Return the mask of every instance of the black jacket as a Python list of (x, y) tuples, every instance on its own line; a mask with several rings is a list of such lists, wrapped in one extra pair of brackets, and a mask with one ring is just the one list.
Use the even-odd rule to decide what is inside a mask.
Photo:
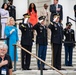
[[(51, 43), (60, 44), (62, 44), (63, 34), (63, 27), (61, 23), (57, 24), (59, 23), (53, 23), (53, 26), (51, 23), (48, 27), (50, 30), (51, 28)], [(59, 27), (59, 25), (60, 25), (60, 26)]]
[(9, 16), (14, 18), (15, 22), (16, 20), (16, 7), (14, 5), (10, 5), (9, 7), (8, 5)]
[(19, 24), (19, 29), (20, 29), (22, 33), (21, 40), (21, 45), (32, 45), (33, 35), (33, 31), (32, 24), (28, 23), (30, 24), (24, 24), (24, 22)]
[(45, 26), (43, 26), (39, 23), (38, 23), (32, 28), (36, 30), (37, 34), (36, 39), (36, 43), (42, 45), (47, 45), (47, 27)]
[[(66, 44), (65, 42), (64, 45), (69, 46), (74, 46), (75, 38), (75, 34), (73, 29), (70, 29), (70, 32), (69, 30), (65, 28), (64, 31), (65, 40)], [(69, 42), (70, 42), (70, 43), (66, 43)], [(73, 43), (71, 43), (71, 42), (72, 42)]]

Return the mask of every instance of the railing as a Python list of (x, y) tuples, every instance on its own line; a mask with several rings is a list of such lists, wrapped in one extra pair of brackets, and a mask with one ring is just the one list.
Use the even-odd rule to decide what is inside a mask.
[[(59, 70), (47, 63), (40, 58), (35, 55), (24, 48), (20, 45), (18, 44), (13, 45), (15, 46), (16, 49), (16, 45), (17, 46), (22, 49), (28, 53), (32, 56), (36, 58), (36, 59), (41, 61), (41, 63), (43, 63), (50, 67), (51, 68), (56, 71), (60, 74), (63, 75)], [(16, 69), (16, 57), (13, 58), (15, 58), (14, 69), (15, 71)], [(43, 71), (42, 70), (44, 69), (41, 69), (41, 75), (43, 75)]]
[[(68, 16), (67, 17), (67, 21), (68, 23), (70, 19), (71, 20), (75, 22), (75, 34), (76, 34), (76, 17), (75, 20)], [(76, 35), (75, 35), (75, 39), (76, 39)]]
[(7, 40), (7, 38), (0, 38), (0, 40)]
[(23, 18), (19, 19), (16, 19), (16, 21), (23, 20)]
[(67, 22), (69, 22), (69, 19), (75, 22), (76, 22), (76, 20), (73, 19), (68, 16), (67, 17)]
[(67, 41), (62, 41), (62, 43), (76, 43), (76, 41), (71, 41), (73, 42)]
[(14, 71), (16, 71), (16, 45), (12, 45), (14, 46)]

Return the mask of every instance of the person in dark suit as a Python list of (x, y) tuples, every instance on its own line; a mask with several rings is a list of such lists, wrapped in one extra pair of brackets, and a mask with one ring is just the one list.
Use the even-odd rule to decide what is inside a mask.
[(52, 54), (53, 58), (52, 61), (54, 62), (52, 63), (54, 67), (58, 69), (59, 70), (61, 70), (61, 52), (62, 46), (63, 32), (63, 27), (61, 23), (59, 22), (60, 18), (60, 16), (58, 15), (54, 15), (54, 18), (53, 23), (49, 23), (51, 24), (47, 27), (51, 30), (51, 38), (52, 50), (53, 48), (52, 52), (53, 56)]
[(13, 0), (8, 0), (9, 2), (8, 1), (8, 6), (9, 16), (14, 18), (15, 22), (16, 20), (16, 8), (13, 4)]
[[(26, 49), (31, 52), (32, 50), (32, 45), (33, 35), (33, 31), (32, 24), (29, 23), (29, 17), (28, 13), (27, 13), (23, 15), (24, 17), (23, 22), (19, 24), (19, 29), (20, 29), (22, 33), (21, 40), (21, 46), (25, 48)], [(29, 68), (30, 66), (31, 55), (26, 52), (23, 50), (21, 50), (21, 56), (22, 62), (21, 60), (22, 64), (22, 69), (25, 70), (32, 70)]]
[[(44, 25), (45, 21), (45, 17), (44, 16), (40, 16), (39, 18), (39, 22), (34, 26), (33, 25), (33, 29), (35, 29), (37, 33), (36, 40), (36, 44), (39, 44), (38, 53), (38, 57), (45, 61), (46, 60), (46, 56), (47, 46), (47, 27)], [(40, 71), (40, 66), (41, 64), (39, 60), (38, 59), (37, 65), (38, 63), (38, 68)], [(45, 70), (47, 69), (44, 67), (45, 65), (46, 64), (42, 63), (42, 69)]]
[(54, 14), (56, 14), (60, 15), (60, 22), (62, 22), (63, 18), (63, 9), (62, 5), (58, 4), (58, 0), (54, 0), (54, 4), (51, 4), (50, 7), (51, 16), (50, 17), (50, 21), (54, 22), (53, 21)]
[[(72, 22), (67, 22), (66, 24), (66, 28), (64, 30), (65, 42), (64, 41), (65, 53), (65, 65), (68, 66), (72, 66), (72, 60), (73, 48), (75, 44), (74, 45), (75, 39), (75, 34), (73, 29), (71, 29), (72, 24), (70, 23)], [(70, 43), (67, 43), (68, 42)]]

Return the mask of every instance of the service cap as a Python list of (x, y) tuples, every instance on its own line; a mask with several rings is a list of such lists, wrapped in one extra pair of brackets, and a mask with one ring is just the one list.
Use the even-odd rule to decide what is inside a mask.
[(24, 17), (29, 18), (31, 16), (27, 13), (23, 14)]
[(67, 22), (66, 25), (67, 26), (72, 26), (72, 23), (71, 22)]

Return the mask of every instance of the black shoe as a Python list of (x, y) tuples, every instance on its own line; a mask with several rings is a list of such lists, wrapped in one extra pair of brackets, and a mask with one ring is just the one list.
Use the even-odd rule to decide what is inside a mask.
[[(43, 68), (43, 70), (47, 70), (49, 69)], [(38, 70), (41, 70), (39, 67)]]
[(16, 71), (17, 70), (12, 70), (12, 72)]
[(37, 69), (40, 70), (40, 68)]
[(29, 68), (28, 68), (27, 70), (33, 70)]
[(22, 68), (22, 70), (26, 70), (26, 68)]
[(63, 68), (62, 68), (59, 70), (67, 70)]
[(74, 66), (72, 65), (67, 65), (72, 67)]
[(43, 68), (43, 70), (47, 70), (49, 69)]

